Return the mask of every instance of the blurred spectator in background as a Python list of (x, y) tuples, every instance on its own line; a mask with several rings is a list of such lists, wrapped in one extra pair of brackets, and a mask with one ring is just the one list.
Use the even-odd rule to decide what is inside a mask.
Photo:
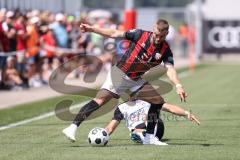
[(4, 15), (5, 17), (5, 11), (1, 11), (0, 14), (0, 75), (1, 73), (0, 78), (1, 76), (0, 81), (0, 86), (1, 86), (5, 85), (3, 83), (3, 69), (6, 65), (6, 59), (7, 57), (5, 55), (8, 50), (8, 39), (4, 31), (3, 24), (5, 19)]
[(180, 25), (179, 30), (180, 38), (181, 38), (182, 54), (183, 57), (187, 57), (188, 55), (188, 46), (189, 48), (188, 43), (189, 30), (188, 27), (186, 23), (182, 23), (184, 24)]
[(74, 19), (76, 18), (72, 15), (68, 15), (66, 19), (66, 29), (68, 33), (73, 29), (73, 26), (74, 22), (78, 22)]
[(41, 75), (43, 84), (48, 84), (48, 81), (51, 74), (53, 70), (52, 71), (52, 66), (51, 66), (48, 58), (44, 58), (43, 64), (41, 70), (42, 68), (42, 77)]
[(74, 22), (74, 18), (75, 17), (71, 16), (69, 17), (68, 18), (68, 24), (69, 22), (68, 26), (69, 42), (69, 44), (70, 48), (75, 49), (75, 50), (79, 48), (79, 39), (81, 38), (81, 34), (79, 28), (80, 23), (77, 21), (75, 20)]
[(30, 58), (32, 57), (36, 57), (34, 56), (38, 55), (39, 51), (39, 34), (38, 34), (39, 32), (37, 28), (37, 23), (41, 20), (37, 17), (32, 17), (32, 18), (28, 20), (28, 23), (26, 27), (27, 35), (26, 44), (27, 48), (26, 57)]
[(25, 67), (25, 53), (27, 48), (26, 41), (28, 34), (27, 36), (26, 25), (26, 17), (24, 15), (20, 14), (18, 15), (16, 15), (16, 20), (14, 24), (14, 27), (16, 31), (17, 35), (17, 45), (16, 49), (18, 52), (16, 53), (17, 59), (18, 65), (17, 63), (17, 68), (20, 74), (21, 75), (22, 75), (26, 68)]
[(32, 63), (31, 63), (29, 64), (28, 65), (28, 75), (29, 81), (28, 79), (29, 83), (29, 86), (32, 87), (39, 87), (43, 86), (43, 82), (41, 78), (41, 75), (39, 69), (38, 69), (36, 64)]
[(27, 46), (26, 45), (27, 34), (26, 27), (26, 17), (22, 16), (24, 15), (19, 15), (16, 19), (15, 24), (14, 22), (14, 27), (17, 33), (17, 48), (18, 52), (20, 50), (26, 50)]
[(58, 47), (67, 48), (68, 48), (68, 34), (66, 28), (66, 20), (65, 16), (61, 13), (58, 13), (55, 17), (56, 22), (55, 22), (52, 24), (50, 26), (53, 31), (57, 44)]
[(23, 85), (23, 81), (20, 77), (19, 73), (14, 67), (15, 59), (11, 56), (7, 58), (7, 65), (3, 72), (3, 82), (5, 86), (7, 86), (12, 89), (22, 89)]
[(78, 48), (81, 54), (86, 55), (86, 54), (90, 54), (93, 50), (94, 46), (92, 42), (92, 40), (90, 34), (86, 33), (81, 33), (79, 38), (77, 40)]
[(1, 68), (0, 69), (0, 89), (4, 88), (4, 83), (3, 85), (2, 79), (3, 75), (2, 74), (3, 72)]
[(5, 21), (5, 14), (1, 12), (0, 13), (0, 51), (3, 52), (7, 52), (9, 49), (9, 45), (8, 45), (9, 43), (8, 38), (5, 33), (3, 25)]
[(54, 38), (54, 35), (52, 29), (51, 30), (48, 26), (44, 25), (46, 26), (41, 26), (40, 31), (41, 29), (42, 35), (40, 38), (40, 46), (42, 47), (41, 51), (41, 55), (39, 56), (43, 57), (46, 57), (51, 61), (54, 56), (55, 56), (55, 52), (54, 51), (56, 46), (56, 42)]
[(9, 52), (14, 51), (16, 51), (17, 42), (16, 37), (16, 29), (14, 27), (14, 12), (12, 11), (8, 11), (6, 14), (6, 19), (2, 26), (6, 35), (8, 39), (9, 46), (8, 49)]
[[(88, 33), (91, 35), (91, 39), (94, 46), (94, 48), (99, 47), (102, 49), (101, 47), (103, 46), (103, 39), (105, 38), (95, 33)], [(106, 22), (106, 20), (101, 18), (94, 18), (96, 19), (92, 20), (94, 22), (95, 26), (100, 27), (104, 27)]]
[(52, 65), (51, 66), (52, 70), (54, 70), (58, 68), (61, 64), (60, 60), (58, 59), (60, 58), (54, 57), (52, 61)]

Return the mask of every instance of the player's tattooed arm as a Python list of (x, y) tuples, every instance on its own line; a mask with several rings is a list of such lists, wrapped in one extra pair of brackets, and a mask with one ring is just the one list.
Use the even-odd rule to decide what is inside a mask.
[(124, 33), (124, 31), (116, 30), (117, 29), (102, 28), (94, 26), (89, 25), (87, 24), (83, 24), (83, 22), (80, 26), (80, 28), (83, 33), (86, 32), (93, 32), (101, 35), (106, 37), (115, 38), (123, 38), (124, 36), (125, 31)]

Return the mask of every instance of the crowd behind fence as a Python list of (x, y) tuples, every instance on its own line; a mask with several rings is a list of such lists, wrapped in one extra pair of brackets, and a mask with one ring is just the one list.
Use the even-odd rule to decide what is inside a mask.
[[(103, 62), (106, 69), (110, 67), (113, 62), (124, 53), (115, 44), (119, 41), (100, 36), (93, 33), (81, 33), (79, 26), (82, 23), (90, 23), (102, 27), (112, 28), (124, 30), (124, 28), (117, 18), (111, 15), (106, 14), (102, 14), (102, 17), (95, 14), (95, 16), (91, 17), (86, 13), (82, 13), (81, 16), (70, 15), (65, 13), (59, 13), (55, 14), (48, 11), (31, 10), (24, 12), (24, 13), (18, 10), (11, 10), (1, 9), (0, 12), (0, 89), (13, 90), (26, 89), (30, 87), (40, 87), (48, 84), (48, 80), (53, 70), (73, 57), (78, 55), (78, 58), (74, 58), (74, 63), (79, 63), (83, 64), (68, 76), (77, 78), (88, 70), (88, 72), (93, 72), (101, 65), (97, 62), (82, 55), (93, 55), (98, 57)], [(180, 28), (178, 33), (182, 34), (182, 43), (186, 46), (185, 41), (187, 32), (186, 28)], [(71, 66), (65, 66), (67, 70), (71, 71)], [(119, 45), (124, 47), (124, 44)], [(86, 64), (91, 64), (90, 66)]]

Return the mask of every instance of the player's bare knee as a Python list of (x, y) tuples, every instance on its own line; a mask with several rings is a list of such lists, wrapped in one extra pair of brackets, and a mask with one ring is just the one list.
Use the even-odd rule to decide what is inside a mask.
[(100, 90), (97, 94), (95, 98), (94, 97), (94, 102), (95, 100), (97, 104), (98, 103), (100, 106), (104, 104), (113, 98), (112, 94), (108, 91), (106, 90)]
[(93, 100), (101, 106), (108, 102), (111, 98), (107, 96), (105, 97), (97, 97), (93, 99)]
[(94, 98), (93, 100), (100, 106), (102, 106), (105, 102), (105, 100), (104, 99)]

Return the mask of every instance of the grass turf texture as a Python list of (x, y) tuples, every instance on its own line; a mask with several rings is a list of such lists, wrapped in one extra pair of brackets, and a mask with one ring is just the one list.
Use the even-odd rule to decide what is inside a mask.
[(74, 104), (73, 105), (82, 101), (85, 101), (90, 99), (91, 98), (83, 97), (79, 98), (79, 96), (70, 95), (68, 96), (64, 96), (52, 98), (46, 100), (38, 101), (33, 103), (23, 104), (16, 106), (10, 107), (12, 108), (0, 110), (0, 126), (6, 125), (10, 123), (12, 123), (29, 118), (31, 118), (35, 116), (38, 116), (47, 112), (55, 111), (54, 110), (55, 108), (57, 103), (63, 100), (70, 100), (74, 101)]
[[(171, 145), (165, 147), (136, 145), (130, 141), (128, 131), (125, 127), (123, 121), (112, 136), (107, 147), (91, 147), (87, 141), (87, 135), (90, 130), (95, 127), (104, 127), (111, 118), (112, 113), (84, 123), (79, 129), (76, 143), (71, 143), (61, 134), (61, 130), (67, 126), (70, 122), (65, 122), (53, 117), (6, 130), (0, 132), (0, 160), (17, 160), (22, 159), (26, 160), (51, 159), (55, 160), (78, 159), (110, 159), (108, 160), (117, 159), (147, 159), (164, 159), (171, 160), (175, 159), (192, 160), (204, 159), (211, 160), (223, 160), (240, 159), (240, 120), (239, 116), (240, 110), (240, 92), (239, 75), (240, 65), (208, 65), (199, 68), (193, 73), (181, 80), (189, 95), (187, 104), (181, 104), (178, 97), (174, 91), (164, 96), (168, 102), (180, 105), (196, 114), (202, 122), (201, 126), (197, 126), (181, 118), (174, 118), (169, 114), (162, 114), (165, 124), (165, 133), (164, 140)], [(0, 111), (1, 125), (9, 122), (11, 118), (18, 120), (18, 115), (29, 112), (39, 113), (42, 105), (46, 105), (51, 104), (47, 111), (52, 110), (51, 105), (58, 101), (46, 101), (38, 104), (38, 108), (35, 104), (30, 105), (25, 112), (20, 112), (18, 108), (13, 108), (10, 110), (14, 116), (8, 119), (6, 115), (1, 113), (7, 111)], [(15, 114), (15, 109), (18, 114)]]

